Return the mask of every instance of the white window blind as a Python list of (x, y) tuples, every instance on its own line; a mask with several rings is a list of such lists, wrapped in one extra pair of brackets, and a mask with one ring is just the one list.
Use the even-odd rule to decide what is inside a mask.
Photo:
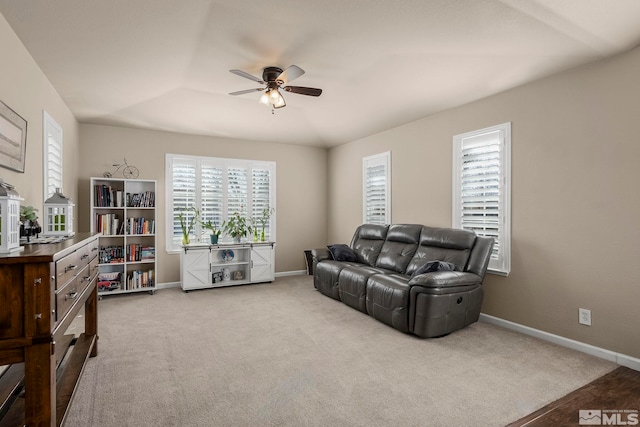
[[(252, 192), (251, 196), (252, 206), (252, 218), (261, 218), (266, 209), (267, 212), (272, 209), (271, 182), (272, 182), (271, 171), (265, 168), (254, 168), (252, 171)], [(265, 236), (269, 236), (270, 234), (269, 220), (265, 224)]]
[(453, 217), (453, 227), (475, 231), (478, 235), (494, 238), (495, 242), (488, 270), (498, 273), (508, 274), (510, 269), (510, 123), (496, 126), (454, 136)]
[(363, 222), (373, 224), (391, 224), (391, 193), (390, 152), (383, 153), (363, 158)]
[[(167, 251), (178, 251), (182, 236), (180, 222), (177, 216), (181, 209), (195, 208), (199, 210), (202, 221), (210, 221), (218, 227), (228, 218), (236, 212), (256, 220), (262, 215), (263, 209), (275, 209), (275, 162), (271, 162), (166, 154), (167, 199), (169, 203), (167, 210), (167, 223), (171, 227), (167, 231)], [(265, 236), (271, 240), (275, 240), (275, 211), (265, 226)], [(210, 232), (197, 224), (192, 231), (191, 236), (206, 242)]]
[(43, 133), (44, 187), (44, 200), (46, 200), (54, 194), (58, 187), (62, 192), (63, 185), (63, 132), (60, 126), (47, 112), (43, 110)]

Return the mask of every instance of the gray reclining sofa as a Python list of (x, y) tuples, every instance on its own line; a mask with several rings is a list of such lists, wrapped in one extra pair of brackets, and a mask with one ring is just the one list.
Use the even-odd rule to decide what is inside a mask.
[(364, 224), (357, 228), (350, 245), (338, 245), (312, 250), (314, 282), (315, 288), (323, 294), (359, 310), (400, 331), (426, 338), (443, 336), (478, 321), (483, 298), (483, 281), (488, 265), (494, 242), (491, 238), (481, 237), (470, 231), (410, 224), (380, 225)]

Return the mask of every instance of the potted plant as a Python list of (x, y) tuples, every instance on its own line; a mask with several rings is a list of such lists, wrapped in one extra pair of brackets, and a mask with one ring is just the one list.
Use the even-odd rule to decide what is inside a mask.
[(231, 216), (230, 216), (223, 226), (225, 233), (233, 238), (236, 243), (240, 242), (241, 238), (246, 237), (252, 230), (248, 220), (238, 212), (236, 212)]
[(41, 227), (38, 223), (37, 209), (32, 206), (26, 205), (20, 205), (20, 235), (26, 237), (28, 242), (30, 237), (30, 236), (37, 235), (42, 231)]
[(219, 236), (222, 232), (222, 231), (225, 226), (224, 220), (219, 228), (216, 223), (209, 220), (206, 222), (200, 221), (201, 226), (206, 229), (210, 230), (211, 234), (210, 235), (210, 240), (211, 244), (217, 244)]
[(182, 240), (182, 245), (188, 245), (190, 242), (190, 234), (194, 226), (198, 220), (199, 214), (199, 210), (194, 207), (184, 209), (180, 209), (178, 216), (180, 223), (181, 230), (183, 235)]
[(262, 212), (262, 215), (258, 218), (258, 222), (260, 222), (261, 226), (261, 234), (260, 239), (263, 243), (265, 240), (265, 228), (270, 218), (274, 212), (275, 210), (274, 208), (268, 209), (270, 208), (264, 208)]

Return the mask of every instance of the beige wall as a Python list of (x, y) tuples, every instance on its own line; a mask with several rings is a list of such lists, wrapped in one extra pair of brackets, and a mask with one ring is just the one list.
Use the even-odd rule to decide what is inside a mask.
[[(512, 271), (508, 277), (487, 275), (483, 312), (518, 323), (635, 357), (640, 357), (638, 330), (640, 323), (640, 169), (637, 164), (640, 157), (640, 47), (631, 52), (539, 81), (477, 102), (438, 114), (329, 150), (329, 242), (348, 242), (356, 225), (361, 222), (361, 157), (388, 150), (392, 150), (392, 222), (451, 226), (452, 135), (510, 121), (512, 125)], [(578, 307), (592, 309), (592, 327), (578, 325)]]
[(82, 124), (80, 128), (81, 147), (80, 151), (81, 165), (78, 174), (80, 182), (79, 215), (79, 229), (87, 232), (90, 228), (89, 215), (90, 176), (101, 177), (104, 171), (113, 171), (112, 164), (121, 163), (124, 157), (140, 170), (140, 178), (157, 180), (157, 219), (160, 225), (157, 240), (158, 268), (158, 282), (163, 283), (180, 281), (179, 255), (165, 253), (165, 153), (276, 161), (276, 203), (277, 219), (276, 272), (282, 272), (306, 269), (303, 251), (324, 244), (326, 240), (326, 181), (326, 149), (272, 143), (256, 142), (117, 127)]
[(79, 126), (76, 120), (1, 14), (0, 15), (0, 57), (2, 61), (0, 68), (0, 100), (12, 109), (27, 121), (27, 135), (25, 173), (20, 173), (4, 168), (0, 168), (0, 177), (14, 186), (24, 200), (22, 205), (31, 205), (37, 207), (41, 225), (43, 221), (43, 139), (42, 134), (43, 110), (46, 110), (63, 129), (64, 161), (65, 171), (63, 193), (77, 201), (77, 177), (74, 172), (77, 168), (78, 160), (78, 133)]

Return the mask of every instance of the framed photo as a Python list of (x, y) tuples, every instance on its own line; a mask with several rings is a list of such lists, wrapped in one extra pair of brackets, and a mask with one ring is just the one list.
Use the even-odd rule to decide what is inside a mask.
[(23, 173), (25, 168), (26, 139), (27, 125), (27, 121), (20, 116), (0, 100), (0, 166)]
[(233, 280), (243, 280), (244, 278), (244, 272), (240, 270), (236, 270), (238, 271), (233, 271)]

